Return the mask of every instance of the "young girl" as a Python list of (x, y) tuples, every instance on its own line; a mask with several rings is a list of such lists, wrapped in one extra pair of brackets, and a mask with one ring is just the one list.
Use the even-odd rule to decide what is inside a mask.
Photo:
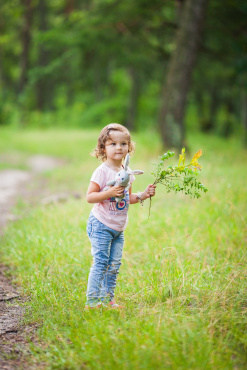
[[(126, 155), (134, 151), (134, 146), (129, 131), (124, 126), (115, 123), (110, 124), (103, 128), (99, 136), (97, 146), (95, 150), (94, 155), (103, 162), (94, 172), (91, 178), (86, 198), (89, 203), (94, 203), (94, 206), (90, 214), (87, 225), (87, 233), (92, 245), (91, 251), (93, 256), (93, 264), (90, 270), (88, 281), (86, 308), (91, 308), (103, 306), (115, 308), (120, 307), (113, 299), (122, 256), (124, 240), (124, 230), (127, 225), (129, 204), (137, 203), (155, 195), (155, 185), (149, 185), (144, 192), (136, 194), (132, 193), (132, 185), (127, 192), (122, 186), (114, 186), (106, 187), (107, 181), (114, 180), (116, 173), (123, 168), (122, 162)], [(121, 202), (117, 203), (114, 197), (121, 197), (124, 193), (124, 198)], [(135, 178), (132, 174), (130, 178), (131, 185)]]

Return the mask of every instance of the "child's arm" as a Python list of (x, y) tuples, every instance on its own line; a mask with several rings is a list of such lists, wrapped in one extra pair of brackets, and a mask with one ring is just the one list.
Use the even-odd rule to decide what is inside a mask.
[(88, 203), (98, 203), (103, 201), (111, 197), (120, 197), (123, 195), (124, 191), (124, 187), (120, 186), (111, 186), (105, 191), (100, 192), (100, 188), (98, 184), (94, 182), (91, 181), (88, 188), (87, 192), (86, 199)]
[(155, 191), (156, 185), (151, 184), (149, 185), (148, 185), (144, 192), (138, 193), (132, 193), (132, 185), (129, 190), (130, 198), (130, 204), (134, 204), (140, 202), (141, 199), (142, 201), (154, 196), (155, 195)]

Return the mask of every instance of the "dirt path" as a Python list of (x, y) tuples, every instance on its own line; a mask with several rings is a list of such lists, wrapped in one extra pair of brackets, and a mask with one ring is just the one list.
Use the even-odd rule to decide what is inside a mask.
[[(29, 362), (28, 342), (37, 343), (35, 332), (37, 328), (36, 324), (28, 325), (22, 323), (25, 310), (23, 303), (26, 303), (28, 299), (21, 294), (21, 288), (13, 285), (10, 278), (8, 278), (8, 268), (0, 263), (0, 370), (25, 369), (39, 369), (44, 368), (44, 364), (31, 365)], [(9, 169), (0, 172), (0, 233), (3, 234), (7, 223), (16, 219), (16, 217), (12, 212), (18, 198), (28, 199), (34, 195), (29, 189), (29, 185), (35, 182), (37, 186), (41, 187), (42, 177), (38, 176), (40, 181), (37, 181), (37, 174), (41, 174), (45, 171), (54, 169), (62, 164), (60, 160), (50, 157), (39, 155), (30, 157), (27, 163), (30, 170)]]
[(22, 324), (22, 321), (25, 310), (23, 306), (27, 299), (22, 295), (20, 290), (12, 285), (10, 280), (5, 275), (8, 271), (5, 265), (0, 265), (0, 370), (21, 369), (33, 369), (42, 368), (42, 364), (37, 365), (35, 367), (28, 362), (29, 355), (28, 346), (29, 341), (38, 344), (35, 334), (37, 327), (36, 325), (26, 325)]

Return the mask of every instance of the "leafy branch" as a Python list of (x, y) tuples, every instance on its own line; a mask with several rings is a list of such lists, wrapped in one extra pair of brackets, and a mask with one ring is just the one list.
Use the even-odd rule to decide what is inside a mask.
[[(177, 165), (165, 167), (165, 161), (174, 156), (174, 152), (169, 151), (158, 158), (161, 159), (156, 166), (156, 170), (152, 173), (155, 177), (154, 185), (160, 184), (164, 185), (168, 193), (172, 191), (178, 192), (182, 192), (186, 195), (190, 195), (191, 198), (200, 198), (202, 194), (207, 192), (208, 190), (197, 178), (198, 175), (202, 168), (198, 161), (202, 154), (202, 150), (199, 150), (193, 157), (191, 161), (187, 164), (185, 164), (186, 159), (185, 148), (183, 148), (181, 153), (179, 156), (179, 161)], [(151, 204), (151, 197), (150, 200), (149, 214), (150, 214)]]
[(186, 156), (185, 152), (185, 148), (183, 148), (181, 153), (179, 156), (179, 160), (178, 165), (173, 166), (169, 166), (164, 170), (164, 164), (166, 160), (174, 156), (174, 152), (168, 152), (159, 157), (160, 161), (156, 166), (156, 170), (152, 173), (155, 177), (154, 185), (158, 184), (160, 183), (166, 187), (167, 192), (173, 191), (177, 192), (181, 191), (185, 194), (195, 198), (201, 197), (201, 193), (205, 193), (209, 190), (196, 178), (202, 168), (198, 161), (202, 154), (202, 150), (199, 150), (193, 157), (191, 161), (187, 164), (185, 164)]

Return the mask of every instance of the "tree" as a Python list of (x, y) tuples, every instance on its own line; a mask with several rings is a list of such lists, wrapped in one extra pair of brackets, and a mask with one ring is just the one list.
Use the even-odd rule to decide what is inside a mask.
[(27, 74), (28, 76), (29, 64), (30, 55), (31, 37), (32, 16), (33, 11), (32, 6), (32, 0), (21, 0), (21, 3), (23, 7), (23, 14), (24, 12), (23, 21), (23, 25), (21, 35), (21, 40), (22, 50), (20, 58), (20, 77), (19, 82), (18, 91), (20, 94), (23, 90), (26, 84), (28, 79)]
[(208, 0), (186, 0), (180, 19), (179, 27), (176, 35), (175, 42), (176, 47), (170, 61), (167, 73), (166, 81), (162, 96), (162, 102), (159, 119), (159, 125), (163, 141), (165, 146), (178, 148), (184, 145), (185, 140), (184, 117), (187, 97), (191, 82), (192, 73), (196, 60), (203, 21)]
[(195, 73), (193, 77), (193, 95), (197, 98), (201, 94), (203, 106), (198, 116), (198, 120), (203, 131), (210, 131), (225, 136), (241, 131), (241, 125), (244, 121), (244, 112), (245, 110), (242, 97), (246, 94), (247, 90), (246, 77), (247, 59), (246, 52), (247, 38), (246, 29), (247, 3), (243, 0), (236, 2), (229, 0), (225, 0), (224, 5), (216, 0), (211, 0), (208, 7), (205, 25), (205, 30)]
[[(49, 81), (46, 75), (41, 74), (38, 80), (36, 85), (37, 103), (38, 109), (41, 111), (45, 109), (52, 102), (49, 100), (50, 96), (50, 90), (51, 86), (49, 86)], [(47, 5), (46, 0), (39, 0), (37, 8), (37, 12), (39, 17), (39, 29), (41, 34), (46, 32), (48, 28), (47, 21), (48, 9)], [(46, 45), (43, 41), (39, 46), (38, 59), (37, 65), (41, 70), (46, 68), (49, 62), (49, 57)]]

